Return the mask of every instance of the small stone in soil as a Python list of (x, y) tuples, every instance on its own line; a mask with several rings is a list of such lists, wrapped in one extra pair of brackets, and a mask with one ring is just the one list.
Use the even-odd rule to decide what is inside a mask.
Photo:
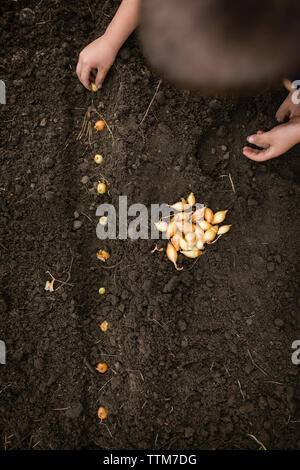
[(272, 262), (268, 262), (267, 264), (267, 268), (268, 272), (273, 272), (275, 269), (275, 264)]
[(46, 119), (47, 118), (43, 118), (40, 122), (40, 127), (45, 127), (47, 122)]
[(187, 325), (185, 321), (182, 319), (181, 318), (178, 322), (178, 327), (181, 332), (183, 332), (187, 329)]
[(30, 26), (34, 24), (35, 20), (35, 14), (33, 10), (29, 8), (26, 8), (22, 9), (19, 15), (19, 20), (22, 25), (26, 26)]
[(73, 229), (75, 230), (79, 230), (81, 227), (83, 223), (81, 220), (75, 220), (73, 223)]
[(83, 184), (87, 184), (89, 181), (89, 177), (87, 176), (83, 176), (81, 180), (82, 185)]
[(45, 198), (47, 202), (52, 202), (54, 200), (54, 196), (55, 196), (54, 192), (50, 191), (47, 191), (45, 194)]
[(276, 318), (274, 321), (275, 326), (279, 327), (279, 328), (283, 326), (284, 324), (283, 320), (279, 318)]
[(17, 184), (15, 186), (15, 193), (16, 195), (20, 195), (23, 191), (23, 187), (21, 185)]

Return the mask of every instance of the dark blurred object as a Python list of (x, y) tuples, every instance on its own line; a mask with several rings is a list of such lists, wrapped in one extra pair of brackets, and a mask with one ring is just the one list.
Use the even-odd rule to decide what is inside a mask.
[(22, 9), (19, 15), (19, 20), (21, 25), (26, 26), (30, 26), (34, 24), (35, 22), (35, 13), (29, 8), (25, 8), (23, 9)]
[(294, 76), (296, 71), (300, 70), (300, 56), (299, 52), (300, 30), (299, 26), (300, 10), (300, 0), (246, 0), (242, 1), (214, 0), (143, 0), (142, 5), (140, 34), (145, 54), (152, 65), (162, 74), (172, 81), (196, 89), (208, 88), (212, 90), (231, 89), (238, 87), (256, 87), (264, 83), (278, 83), (283, 77)]

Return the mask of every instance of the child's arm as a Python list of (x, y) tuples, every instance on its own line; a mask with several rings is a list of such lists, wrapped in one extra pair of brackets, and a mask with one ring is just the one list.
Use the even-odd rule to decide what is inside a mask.
[(86, 88), (91, 90), (91, 81), (94, 81), (97, 87), (101, 88), (106, 75), (112, 65), (119, 50), (128, 37), (138, 25), (139, 21), (139, 12), (141, 0), (123, 0), (116, 14), (103, 35), (91, 43), (81, 51), (76, 70), (79, 79)]

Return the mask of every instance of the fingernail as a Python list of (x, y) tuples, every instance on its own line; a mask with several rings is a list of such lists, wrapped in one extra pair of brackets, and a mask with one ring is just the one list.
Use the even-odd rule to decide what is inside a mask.
[(247, 141), (250, 143), (254, 143), (254, 139), (253, 136), (248, 136)]

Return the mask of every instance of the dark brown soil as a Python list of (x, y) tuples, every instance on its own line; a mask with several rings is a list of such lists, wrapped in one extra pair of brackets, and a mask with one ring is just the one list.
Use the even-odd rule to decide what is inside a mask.
[[(7, 346), (7, 364), (0, 366), (1, 449), (256, 449), (260, 446), (247, 434), (252, 434), (269, 449), (300, 449), (300, 411), (299, 368), (291, 363), (292, 342), (299, 338), (299, 283), (296, 270), (299, 234), (299, 147), (279, 159), (256, 165), (240, 153), (248, 133), (275, 125), (274, 114), (285, 93), (264, 90), (252, 97), (205, 98), (177, 89), (164, 81), (143, 125), (139, 126), (160, 78), (147, 67), (134, 36), (129, 40), (95, 99), (95, 105), (113, 130), (114, 142), (107, 128), (93, 136), (93, 143), (75, 140), (92, 97), (76, 79), (75, 68), (80, 49), (105, 29), (119, 3), (112, 0), (103, 2), (33, 1), (1, 2), (1, 56), (0, 76), (7, 84), (7, 106), (1, 106), (0, 256), (0, 338)], [(232, 232), (209, 248), (195, 266), (191, 260), (179, 260), (185, 270), (177, 273), (162, 253), (151, 255), (153, 240), (99, 241), (96, 236), (96, 206), (103, 201), (118, 205), (118, 195), (128, 195), (128, 203), (173, 202), (193, 190), (199, 202), (207, 202), (214, 210), (228, 208)], [(48, 269), (57, 279), (66, 280), (73, 286), (56, 284), (54, 293), (44, 291)], [(94, 185), (102, 176), (108, 179), (109, 195), (97, 196)], [(104, 266), (95, 256), (99, 248), (108, 248), (112, 256)], [(97, 410), (101, 404), (110, 412), (105, 424), (98, 421)], [(103, 376), (95, 371), (96, 363), (107, 360), (110, 370)], [(105, 155), (101, 169), (93, 161), (94, 152)], [(79, 230), (73, 230), (75, 210), (82, 224)], [(110, 329), (103, 334), (98, 325), (106, 319)], [(101, 284), (109, 291), (104, 297), (97, 294)], [(24, 7), (32, 8), (33, 14), (19, 15)], [(228, 177), (230, 172), (235, 188), (234, 193)], [(90, 179), (86, 185), (80, 182), (85, 175)]]

